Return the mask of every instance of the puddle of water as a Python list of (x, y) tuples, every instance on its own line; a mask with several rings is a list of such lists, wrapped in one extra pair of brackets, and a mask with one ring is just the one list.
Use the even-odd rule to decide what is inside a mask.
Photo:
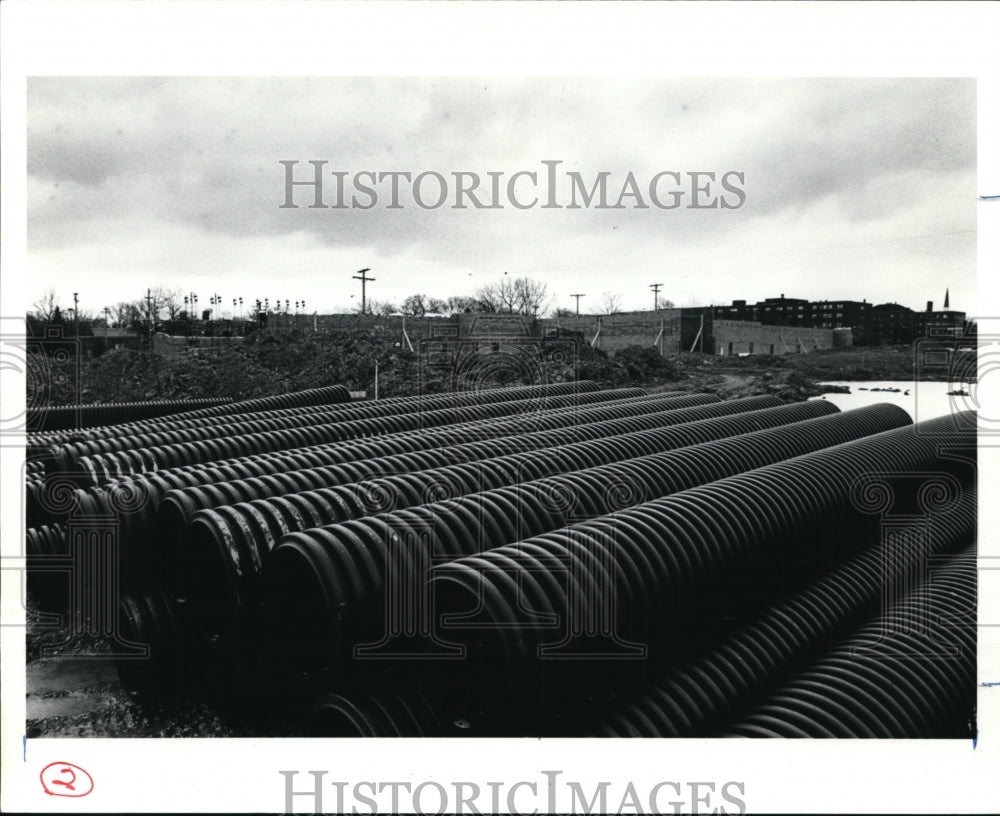
[[(962, 386), (969, 396), (949, 396), (948, 392), (956, 389), (956, 385), (945, 382), (881, 381), (848, 382), (841, 380), (823, 384), (846, 386), (852, 390), (850, 394), (829, 393), (812, 399), (824, 399), (834, 404), (843, 411), (878, 403), (893, 403), (907, 410), (913, 420), (918, 422), (969, 409), (975, 409), (975, 384)], [(871, 389), (894, 389), (875, 391)]]

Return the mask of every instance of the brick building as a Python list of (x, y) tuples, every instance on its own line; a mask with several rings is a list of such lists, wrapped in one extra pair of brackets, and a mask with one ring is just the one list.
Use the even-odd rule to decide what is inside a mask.
[(778, 298), (768, 298), (756, 304), (757, 316), (758, 321), (765, 325), (798, 326), (803, 327), (810, 326), (809, 301), (805, 299), (787, 298), (783, 294)]
[(867, 345), (867, 329), (872, 305), (864, 300), (860, 302), (848, 300), (825, 300), (809, 302), (809, 325), (813, 327), (835, 329), (844, 328), (851, 329), (854, 345)]
[(916, 322), (919, 336), (924, 337), (953, 338), (962, 336), (965, 332), (966, 324), (966, 316), (964, 312), (946, 308), (942, 310), (933, 310), (933, 301), (928, 301), (925, 311), (916, 315)]
[(757, 307), (753, 304), (747, 304), (747, 300), (734, 300), (730, 306), (718, 306), (714, 307), (714, 315), (715, 319), (741, 321), (758, 321)]
[(897, 303), (871, 304), (866, 301), (840, 300), (809, 301), (796, 298), (786, 298), (783, 293), (779, 298), (767, 298), (752, 305), (743, 300), (734, 300), (731, 305), (713, 307), (714, 321), (754, 321), (766, 326), (779, 326), (839, 330), (838, 345), (842, 345), (849, 334), (854, 345), (909, 344), (919, 337), (958, 337), (964, 332), (966, 324), (965, 313), (947, 308), (947, 295), (945, 309), (934, 311), (932, 302), (928, 301), (926, 311), (918, 312)]
[(873, 306), (870, 312), (868, 331), (868, 344), (872, 345), (889, 344), (895, 345), (902, 344), (912, 344), (918, 336), (917, 317), (914, 311), (897, 303), (886, 303)]

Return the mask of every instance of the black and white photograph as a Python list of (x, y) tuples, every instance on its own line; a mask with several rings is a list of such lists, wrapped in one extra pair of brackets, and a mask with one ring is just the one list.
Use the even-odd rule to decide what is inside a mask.
[[(582, 4), (586, 25), (561, 30), (563, 4), (304, 4), (291, 27), (271, 4), (190, 4), (153, 38), (157, 14), (114, 3), (135, 36), (105, 34), (107, 49), (21, 49), (5, 65), (3, 324), (3, 639), (5, 809), (210, 810), (289, 812), (716, 812), (929, 809), (989, 810), (986, 766), (996, 762), (997, 610), (989, 494), (995, 422), (987, 382), (998, 337), (987, 276), (1000, 208), (995, 60), (964, 63), (960, 52), (914, 70), (903, 40), (879, 56), (863, 41), (855, 61), (792, 46), (780, 71), (761, 54), (777, 31), (743, 44), (751, 64), (690, 44), (660, 64), (641, 50), (674, 11), (621, 4), (619, 38), (604, 29), (610, 4)], [(881, 21), (910, 19), (909, 44), (953, 39), (996, 9), (876, 3)], [(805, 4), (817, 22), (852, 31), (861, 9)], [(538, 50), (546, 31), (578, 46), (563, 67)], [(809, 802), (818, 779), (853, 774), (857, 785)], [(309, 55), (306, 21), (328, 28), (331, 53)], [(716, 19), (712, 3), (676, 17), (701, 33)], [(267, 25), (303, 36), (264, 57)], [(792, 42), (804, 23), (786, 4), (771, 4)], [(197, 44), (189, 62), (164, 59), (172, 41)], [(57, 41), (66, 42), (83, 5), (70, 2)], [(722, 41), (732, 43), (747, 11), (735, 8)], [(152, 774), (161, 780), (158, 798), (137, 800)], [(190, 13), (200, 6), (213, 24), (192, 31)], [(626, 65), (583, 47), (604, 41)], [(36, 44), (40, 22), (16, 16)], [(507, 32), (527, 38), (505, 52)]]

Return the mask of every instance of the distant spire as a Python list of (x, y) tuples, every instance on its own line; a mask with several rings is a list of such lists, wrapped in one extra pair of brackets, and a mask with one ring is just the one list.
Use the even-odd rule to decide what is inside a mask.
[(949, 307), (949, 292), (947, 287), (946, 289), (946, 294), (944, 300), (944, 309), (948, 309)]

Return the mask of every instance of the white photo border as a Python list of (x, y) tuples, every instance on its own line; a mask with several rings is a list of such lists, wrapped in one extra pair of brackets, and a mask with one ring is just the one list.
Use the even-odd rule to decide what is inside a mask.
[[(0, 99), (2, 103), (2, 314), (23, 315), (26, 308), (26, 79), (33, 76), (359, 76), (427, 75), (783, 77), (972, 77), (977, 80), (979, 127), (978, 317), (1000, 317), (995, 277), (1000, 255), (1000, 201), (986, 198), (1000, 193), (1000, 51), (996, 46), (1000, 7), (992, 3), (451, 3), (105, 2), (8, 2), (0, 5)], [(22, 629), (6, 625), (0, 630), (3, 678), (2, 809), (9, 812), (281, 812), (286, 784), (279, 770), (298, 770), (297, 790), (307, 787), (309, 770), (325, 770), (329, 780), (422, 781), (536, 782), (540, 794), (528, 808), (545, 806), (544, 771), (562, 770), (563, 778), (587, 782), (608, 778), (646, 790), (662, 781), (744, 783), (742, 798), (750, 812), (992, 812), (997, 804), (999, 686), (979, 688), (979, 741), (838, 741), (482, 740), (478, 741), (33, 739), (24, 744), (24, 649)], [(20, 553), (20, 461), (7, 447), (0, 465), (3, 556)], [(85, 766), (95, 779), (94, 794), (83, 799), (47, 798), (38, 782), (39, 771), (55, 760)], [(1000, 682), (1000, 628), (980, 628), (979, 681)], [(980, 510), (980, 560), (1000, 558), (994, 505), (986, 500)], [(980, 621), (1000, 627), (1000, 593), (986, 594), (996, 583), (981, 573)], [(6, 371), (0, 395), (5, 417), (24, 399), (23, 381)], [(996, 448), (981, 447), (981, 495), (989, 497), (996, 477)], [(2, 597), (4, 625), (23, 617), (5, 570)], [(995, 406), (995, 383), (984, 383), (979, 392)], [(298, 797), (296, 810), (311, 812), (311, 801)]]

